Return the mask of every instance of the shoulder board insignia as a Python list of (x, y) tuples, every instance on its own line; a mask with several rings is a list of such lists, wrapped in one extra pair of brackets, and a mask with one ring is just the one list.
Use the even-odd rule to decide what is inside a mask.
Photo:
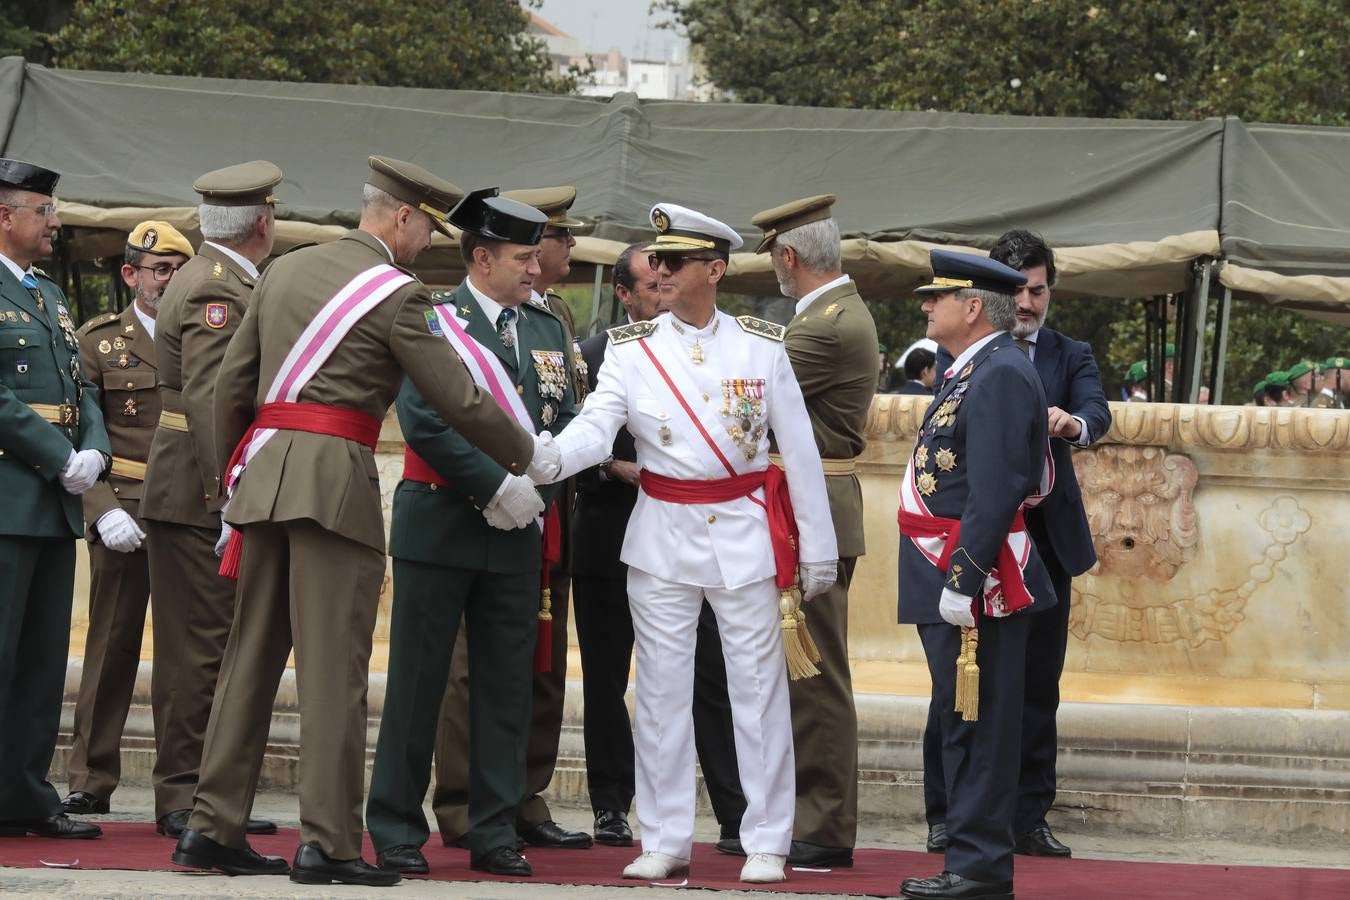
[(98, 316), (84, 323), (79, 331), (82, 335), (102, 326), (120, 320), (120, 314), (115, 312), (109, 312)]
[(784, 326), (756, 317), (748, 315), (737, 316), (736, 320), (744, 331), (779, 342), (784, 340), (786, 330)]
[(225, 270), (223, 264), (217, 261), (213, 265), (213, 267), (209, 277), (216, 279), (223, 279), (225, 276)]
[(450, 302), (454, 291), (442, 289), (436, 289), (431, 292), (431, 299), (433, 303), (440, 304)]
[(645, 321), (612, 328), (607, 331), (610, 341), (615, 345), (650, 336), (657, 330), (657, 324), (653, 321)]

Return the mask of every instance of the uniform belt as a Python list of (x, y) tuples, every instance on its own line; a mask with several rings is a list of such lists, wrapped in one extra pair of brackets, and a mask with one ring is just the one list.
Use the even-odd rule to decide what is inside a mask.
[(76, 405), (67, 403), (56, 404), (40, 403), (28, 403), (27, 405), (45, 421), (58, 426), (77, 427), (79, 422), (79, 410)]
[[(832, 477), (843, 477), (856, 475), (856, 458), (840, 459), (831, 459), (821, 458), (824, 475)], [(774, 453), (769, 453), (769, 461), (780, 469), (785, 467), (781, 455)]]
[(159, 426), (171, 430), (182, 432), (188, 432), (188, 421), (185, 413), (178, 413), (162, 410), (159, 419)]
[(441, 487), (449, 487), (449, 482), (442, 477), (438, 472), (410, 448), (405, 446), (404, 461), (404, 469), (402, 475), (402, 479), (428, 484), (434, 488)]
[(122, 457), (113, 456), (110, 473), (112, 475), (138, 481), (144, 481), (147, 463)]

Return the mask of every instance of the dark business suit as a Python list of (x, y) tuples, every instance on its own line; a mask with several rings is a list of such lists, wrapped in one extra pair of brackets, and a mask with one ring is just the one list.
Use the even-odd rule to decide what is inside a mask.
[[(1072, 460), (1072, 445), (1062, 438), (1050, 441), (1055, 473), (1055, 487), (1040, 505), (1026, 514), (1027, 526), (1051, 579), (1059, 603), (1051, 614), (1034, 618), (1028, 639), (1022, 738), (1022, 756), (1014, 833), (1024, 834), (1044, 819), (1055, 798), (1057, 737), (1055, 720), (1059, 701), (1059, 682), (1066, 652), (1072, 577), (1088, 570), (1097, 561)], [(1084, 420), (1091, 443), (1100, 439), (1110, 427), (1111, 416), (1090, 346), (1043, 327), (1034, 336), (1033, 364), (1040, 377), (1048, 403)], [(944, 822), (946, 801), (941, 775), (940, 750), (931, 718), (924, 745), (926, 810), (929, 824)], [(951, 355), (939, 347), (937, 369), (940, 374), (952, 363)]]
[[(894, 393), (901, 395), (932, 395), (932, 389), (924, 386), (922, 382), (915, 380), (906, 380)], [(947, 362), (949, 365), (951, 360), (948, 354)]]
[[(634, 639), (627, 593), (627, 567), (618, 557), (638, 489), (621, 481), (603, 479), (597, 467), (578, 474), (576, 503), (572, 521), (572, 569), (574, 613), (583, 670), (584, 732), (588, 787), (593, 811), (629, 811), (634, 793), (634, 750), (631, 727), (624, 696), (627, 686)], [(746, 803), (740, 788), (725, 671), (715, 617), (705, 601), (700, 617), (695, 655), (694, 714), (695, 742), (709, 797), (724, 836), (736, 836)], [(608, 333), (602, 332), (580, 343), (593, 391), (608, 343)], [(636, 461), (634, 440), (627, 429), (620, 429), (612, 449), (615, 460)]]
[[(1045, 396), (1034, 368), (1006, 334), (997, 335), (942, 387), (927, 413), (914, 453), (914, 476), (933, 479), (922, 499), (933, 516), (960, 520), (960, 535), (945, 573), (927, 560), (910, 537), (901, 536), (899, 566), (899, 622), (917, 624), (933, 683), (929, 730), (938, 734), (946, 802), (945, 820), (949, 842), (944, 869), (978, 881), (1012, 881), (1013, 819), (1015, 810), (1027, 637), (1034, 620), (1057, 603), (1046, 569), (1033, 548), (1022, 575), (1034, 603), (1030, 610), (1003, 617), (979, 616), (979, 720), (966, 722), (954, 709), (956, 660), (960, 650), (961, 630), (942, 621), (938, 605), (945, 586), (970, 597), (980, 593), (1021, 503), (1038, 488), (1045, 458), (1047, 419)], [(947, 416), (937, 414), (948, 401)]]

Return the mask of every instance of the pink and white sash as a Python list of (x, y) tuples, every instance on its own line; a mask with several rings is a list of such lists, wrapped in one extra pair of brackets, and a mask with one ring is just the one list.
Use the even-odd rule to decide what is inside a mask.
[(459, 318), (454, 304), (438, 304), (433, 306), (444, 337), (467, 367), (474, 383), (490, 394), (502, 409), (510, 413), (520, 426), (532, 434), (536, 433), (534, 422), (521, 397), (514, 388), (514, 382), (493, 350), (482, 345), (466, 331), (468, 320)]
[[(326, 361), (345, 337), (360, 320), (400, 288), (414, 281), (413, 277), (389, 264), (380, 264), (359, 273), (338, 291), (309, 322), (286, 356), (265, 396), (264, 402), (297, 402), (299, 393)], [(232, 493), (248, 464), (268, 441), (277, 433), (277, 429), (265, 428), (256, 431), (237, 464), (226, 476), (226, 493)]]

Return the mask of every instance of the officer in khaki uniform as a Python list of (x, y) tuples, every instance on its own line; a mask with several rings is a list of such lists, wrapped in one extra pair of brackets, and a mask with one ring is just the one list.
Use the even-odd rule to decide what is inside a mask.
[(1319, 381), (1320, 389), (1310, 404), (1315, 408), (1330, 409), (1345, 409), (1343, 398), (1350, 390), (1350, 372), (1347, 372), (1347, 358), (1343, 356), (1333, 356), (1323, 361), (1320, 368)]
[[(533, 709), (526, 760), (526, 786), (516, 825), (522, 838), (530, 845), (582, 849), (592, 846), (590, 835), (557, 825), (542, 794), (551, 781), (556, 764), (562, 723), (567, 667), (571, 529), (570, 512), (575, 490), (570, 479), (556, 496), (561, 534), (560, 560), (549, 568), (552, 626), (551, 669), (534, 673), (532, 685)], [(587, 391), (585, 360), (581, 354), (571, 313), (564, 299), (550, 288), (569, 273), (570, 248), (576, 244), (572, 233), (588, 226), (569, 214), (577, 193), (572, 186), (507, 191), (500, 195), (536, 208), (548, 218), (540, 243), (539, 268), (530, 303), (553, 313), (564, 324), (573, 394), (580, 401)], [(467, 656), (461, 631), (439, 720), (436, 749), (436, 785), (432, 803), (443, 839), (448, 843), (463, 843), (469, 829), (469, 725)], [(548, 428), (557, 433), (557, 424)]]
[(832, 216), (833, 195), (820, 195), (794, 201), (755, 215), (751, 222), (765, 231), (757, 252), (769, 252), (783, 294), (796, 300), (795, 314), (786, 329), (785, 347), (804, 398), (826, 477), (826, 488), (840, 557), (837, 582), (826, 592), (805, 605), (806, 624), (821, 654), (821, 676), (789, 682), (796, 767), (796, 809), (789, 863), (809, 867), (851, 866), (856, 834), (858, 773), (857, 729), (848, 650), (848, 590), (857, 560), (864, 552), (863, 498), (853, 462), (865, 446), (865, 422), (875, 391), (874, 348), (878, 342), (874, 321), (851, 279), (841, 272), (839, 230)]
[[(172, 838), (182, 835), (197, 784), (204, 734), (234, 608), (234, 584), (219, 576), (215, 547), (222, 533), (221, 510), (224, 501), (213, 437), (214, 380), (227, 346), (243, 317), (260, 264), (271, 252), (274, 227), (273, 191), (283, 174), (270, 162), (254, 161), (206, 173), (193, 186), (203, 199), (198, 212), (205, 240), (197, 253), (174, 277), (160, 307), (156, 344), (162, 409), (149, 452), (140, 512), (148, 538), (154, 654), (151, 691), (158, 753), (152, 778), (158, 831)], [(253, 833), (274, 833), (275, 824), (258, 819), (249, 823)]]
[(120, 774), (120, 741), (129, 708), (137, 672), (150, 584), (144, 532), (137, 520), (148, 452), (160, 411), (154, 339), (155, 317), (171, 277), (195, 254), (188, 240), (169, 223), (154, 220), (141, 223), (129, 234), (121, 276), (134, 293), (133, 302), (120, 313), (109, 313), (89, 321), (77, 333), (85, 377), (99, 388), (104, 418), (113, 454), (110, 476), (83, 496), (90, 561), (89, 619), (79, 693), (74, 712), (72, 747), (68, 768), (69, 795), (62, 803), (67, 814), (106, 813)]
[(75, 541), (83, 531), (80, 497), (106, 475), (111, 455), (95, 388), (82, 377), (75, 333), (60, 287), (32, 264), (53, 254), (52, 237), (60, 226), (52, 196), (59, 174), (22, 161), (0, 158), (0, 489), (4, 514), (0, 516), (0, 837), (96, 838), (102, 832), (97, 826), (74, 821), (62, 812), (60, 796), (46, 779), (57, 739), (65, 677), (75, 566)]
[[(238, 559), (237, 606), (210, 716), (194, 810), (173, 858), (180, 865), (244, 874), (285, 873), (285, 860), (258, 856), (247, 845), (244, 823), (259, 777), (276, 690), (293, 648), (300, 705), (300, 840), (291, 879), (303, 883), (395, 884), (401, 876), (366, 864), (360, 857), (368, 668), (380, 585), (385, 574), (385, 536), (374, 450), (381, 423), (406, 374), (440, 418), (509, 472), (525, 475), (535, 456), (545, 465), (559, 456), (551, 442), (535, 440), (472, 383), (463, 364), (436, 329), (430, 291), (405, 269), (430, 242), (433, 228), (441, 228), (459, 189), (413, 164), (372, 156), (359, 227), (327, 244), (302, 248), (275, 260), (259, 283), (247, 313), (226, 354), (216, 384), (216, 461), (234, 482), (226, 520), (246, 538), (240, 555), (235, 535), (225, 548), (225, 564)], [(542, 512), (543, 504), (525, 478), (519, 478), (535, 501), (520, 525)], [(227, 464), (237, 450), (243, 470)]]
[[(396, 407), (410, 452), (395, 498), (389, 554), (394, 557), (394, 597), (389, 674), (366, 819), (382, 865), (408, 872), (428, 871), (420, 849), (429, 834), (421, 806), (428, 784), (438, 710), (452, 704), (438, 702), (452, 663), (452, 648), (467, 650), (466, 696), (458, 694), (471, 746), (466, 760), (471, 867), (501, 874), (529, 875), (529, 864), (515, 852), (517, 813), (526, 784), (526, 744), (530, 742), (532, 665), (540, 603), (541, 532), (533, 521), (522, 529), (504, 530), (484, 521), (486, 505), (509, 475), (437, 418), (418, 391), (406, 382)], [(536, 430), (561, 430), (575, 413), (575, 403), (566, 360), (571, 344), (563, 324), (548, 310), (532, 304), (521, 277), (539, 271), (535, 256), (546, 221), (536, 209), (508, 199), (474, 194), (458, 207), (451, 221), (462, 228), (461, 249), (469, 274), (457, 290), (434, 294), (486, 358), (500, 360), (498, 375), (522, 400), (518, 411)], [(495, 323), (502, 315), (516, 319), (511, 331), (501, 336)], [(539, 491), (548, 502), (560, 494), (558, 485)], [(467, 644), (452, 639), (467, 630)]]

